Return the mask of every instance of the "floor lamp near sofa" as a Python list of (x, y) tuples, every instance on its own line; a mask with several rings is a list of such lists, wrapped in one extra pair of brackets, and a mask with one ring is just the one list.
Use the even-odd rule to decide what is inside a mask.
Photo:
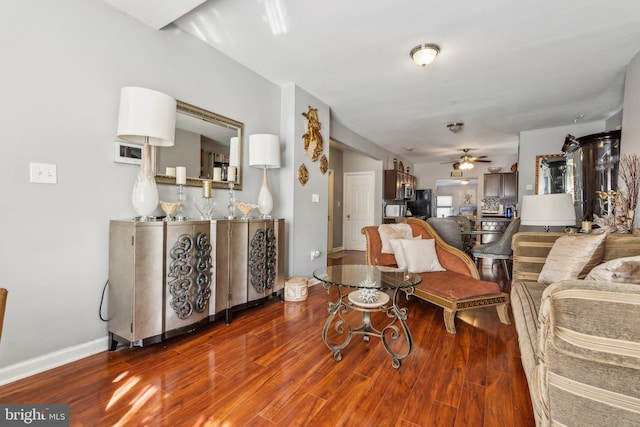
[(533, 195), (527, 195), (523, 196), (521, 212), (521, 225), (542, 226), (547, 233), (550, 226), (576, 226), (576, 218), (572, 195), (567, 193), (559, 193), (555, 194)]

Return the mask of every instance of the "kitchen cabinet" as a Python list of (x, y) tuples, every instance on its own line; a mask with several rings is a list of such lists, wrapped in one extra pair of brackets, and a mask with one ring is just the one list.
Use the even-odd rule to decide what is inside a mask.
[(502, 173), (484, 174), (484, 198), (516, 199), (517, 199), (517, 172), (510, 173)]
[[(391, 200), (415, 200), (415, 190), (417, 181), (416, 177), (398, 170), (384, 170), (384, 199)], [(405, 189), (410, 188), (410, 195), (405, 194)]]

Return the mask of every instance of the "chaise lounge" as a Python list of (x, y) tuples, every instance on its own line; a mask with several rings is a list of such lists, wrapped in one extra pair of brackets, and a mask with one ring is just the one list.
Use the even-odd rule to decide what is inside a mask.
[[(444, 271), (413, 272), (420, 274), (423, 280), (421, 284), (412, 289), (407, 290), (407, 297), (414, 295), (419, 298), (434, 304), (444, 309), (444, 320), (447, 331), (452, 334), (456, 334), (455, 321), (455, 316), (460, 311), (495, 305), (500, 321), (505, 324), (510, 323), (507, 311), (509, 300), (509, 295), (501, 291), (496, 283), (480, 280), (478, 271), (475, 264), (464, 252), (445, 243), (430, 225), (420, 219), (408, 219), (405, 224), (410, 225), (412, 238), (419, 238), (425, 240), (433, 239), (438, 260)], [(363, 227), (362, 232), (366, 238), (366, 262), (370, 265), (397, 267), (398, 263), (393, 253), (383, 253), (383, 243), (378, 226)]]

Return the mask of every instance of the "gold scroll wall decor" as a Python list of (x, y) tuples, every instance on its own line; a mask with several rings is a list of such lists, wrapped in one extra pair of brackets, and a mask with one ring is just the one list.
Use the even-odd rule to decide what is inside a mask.
[(323, 152), (323, 139), (320, 131), (321, 127), (318, 117), (318, 110), (309, 106), (308, 113), (301, 113), (307, 120), (307, 132), (302, 136), (304, 144), (304, 148), (305, 154), (311, 157), (312, 162), (316, 162)]
[(298, 179), (301, 185), (304, 186), (308, 182), (309, 178), (308, 170), (307, 169), (305, 164), (303, 162), (298, 169)]

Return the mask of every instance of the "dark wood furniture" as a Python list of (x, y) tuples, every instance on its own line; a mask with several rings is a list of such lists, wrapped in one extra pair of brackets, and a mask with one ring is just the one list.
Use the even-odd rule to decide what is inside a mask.
[[(384, 170), (384, 199), (391, 200), (415, 200), (415, 192), (417, 181), (416, 177), (402, 171), (396, 170)], [(414, 191), (412, 198), (405, 198), (404, 192), (404, 188), (407, 184), (412, 187)]]
[(484, 198), (517, 199), (517, 191), (518, 187), (517, 178), (517, 172), (511, 172), (509, 173), (504, 173), (484, 174)]

